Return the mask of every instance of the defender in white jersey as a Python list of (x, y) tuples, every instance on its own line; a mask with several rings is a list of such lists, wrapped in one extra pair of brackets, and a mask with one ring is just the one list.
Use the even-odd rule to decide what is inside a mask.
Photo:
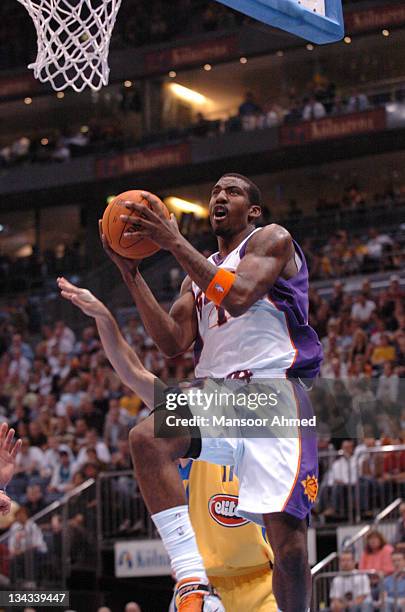
[[(148, 332), (164, 353), (171, 356), (186, 351), (195, 340), (196, 375), (215, 385), (211, 378), (240, 379), (261, 385), (260, 379), (270, 379), (288, 413), (299, 418), (312, 416), (310, 402), (300, 381), (317, 376), (322, 356), (318, 337), (308, 324), (308, 272), (303, 253), (285, 229), (275, 224), (256, 230), (255, 222), (261, 214), (259, 189), (247, 178), (236, 174), (223, 175), (213, 188), (209, 207), (211, 224), (218, 239), (219, 251), (207, 260), (182, 237), (173, 216), (169, 221), (164, 219), (153, 196), (145, 194), (151, 209), (128, 203), (128, 214), (121, 216), (141, 235), (150, 237), (163, 248), (169, 250), (188, 274), (182, 286), (181, 295), (168, 314), (160, 307), (137, 270), (137, 264), (107, 252), (118, 265), (135, 301)], [(204, 610), (204, 589), (198, 587), (207, 580), (195, 552), (195, 541), (191, 536), (184, 495), (174, 462), (177, 458), (186, 457), (235, 466), (240, 480), (238, 513), (265, 526), (274, 554), (273, 588), (279, 608), (284, 612), (303, 612), (308, 609), (311, 591), (306, 538), (307, 519), (317, 491), (316, 437), (305, 437), (297, 425), (290, 437), (250, 438), (246, 437), (202, 437), (198, 427), (187, 427), (187, 417), (192, 416), (192, 408), (179, 405), (175, 414), (184, 418), (174, 431), (165, 426), (166, 405), (131, 431), (130, 444), (137, 478), (144, 497), (170, 556), (180, 583), (178, 608), (182, 611)], [(160, 433), (164, 430), (166, 437), (155, 437), (156, 422)], [(133, 210), (140, 216), (130, 216)]]

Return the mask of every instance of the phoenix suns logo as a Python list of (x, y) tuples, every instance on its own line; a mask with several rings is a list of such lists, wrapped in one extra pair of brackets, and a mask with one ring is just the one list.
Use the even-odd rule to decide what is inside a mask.
[(238, 497), (233, 495), (217, 494), (210, 498), (208, 505), (209, 514), (219, 525), (230, 528), (237, 527), (247, 524), (249, 521), (236, 515), (235, 511), (238, 503)]
[(316, 500), (318, 492), (318, 480), (316, 476), (312, 475), (313, 476), (308, 475), (305, 480), (302, 480), (301, 483), (304, 489), (304, 492), (307, 496), (310, 502), (314, 503)]

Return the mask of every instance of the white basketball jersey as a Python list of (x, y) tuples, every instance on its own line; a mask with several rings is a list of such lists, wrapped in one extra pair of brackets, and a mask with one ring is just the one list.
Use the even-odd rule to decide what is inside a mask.
[[(252, 305), (243, 315), (233, 318), (224, 308), (215, 306), (193, 281), (192, 285), (197, 311), (199, 336), (195, 345), (195, 374), (197, 378), (210, 377), (223, 378), (235, 372), (246, 370), (263, 370), (266, 376), (275, 376), (284, 375), (294, 362), (296, 349), (290, 336), (285, 313), (278, 309), (269, 296), (265, 296)], [(244, 254), (245, 245), (251, 236), (262, 228), (257, 228), (230, 253), (221, 262), (218, 252), (208, 258), (216, 266), (234, 272), (238, 266)]]

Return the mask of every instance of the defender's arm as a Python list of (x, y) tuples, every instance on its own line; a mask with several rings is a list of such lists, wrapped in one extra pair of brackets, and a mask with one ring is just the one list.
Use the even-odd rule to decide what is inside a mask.
[(88, 290), (77, 287), (63, 278), (58, 278), (58, 285), (64, 298), (69, 300), (86, 314), (95, 319), (104, 351), (112, 366), (122, 382), (136, 393), (150, 409), (154, 409), (154, 398), (155, 384), (160, 380), (144, 367), (136, 353), (123, 338), (116, 321), (108, 308)]

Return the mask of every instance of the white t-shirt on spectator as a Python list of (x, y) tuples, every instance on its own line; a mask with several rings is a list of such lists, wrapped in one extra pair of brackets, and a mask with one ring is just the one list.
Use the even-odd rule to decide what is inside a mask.
[(325, 107), (319, 102), (312, 103), (314, 104), (309, 103), (304, 107), (302, 116), (305, 121), (313, 119), (320, 119), (326, 116), (326, 112)]
[(10, 363), (8, 372), (10, 376), (15, 376), (13, 375), (18, 374), (20, 381), (25, 382), (28, 380), (29, 375), (31, 368), (31, 362), (25, 357), (22, 355), (18, 358), (14, 358)]
[(53, 347), (57, 346), (60, 352), (68, 354), (73, 352), (75, 341), (75, 335), (73, 331), (69, 328), (65, 326), (63, 332), (59, 338), (53, 337), (48, 340), (47, 345), (47, 349), (49, 353)]
[(41, 530), (35, 522), (30, 519), (23, 525), (18, 522), (13, 523), (9, 531), (9, 536), (8, 543), (9, 549), (12, 554), (16, 554), (24, 552), (31, 549), (36, 549), (38, 552), (47, 553), (47, 547)]
[(385, 400), (394, 403), (396, 403), (398, 399), (399, 389), (399, 378), (397, 374), (393, 374), (390, 376), (382, 375), (379, 377), (377, 391), (376, 396), (378, 400)]
[(341, 457), (333, 462), (331, 469), (331, 478), (332, 484), (339, 482), (345, 484), (345, 485), (352, 484), (352, 485), (356, 484), (358, 478), (357, 469), (356, 457), (354, 455), (349, 458)]
[(352, 576), (349, 575), (345, 576), (337, 576), (333, 579), (330, 592), (330, 599), (344, 599), (348, 593), (352, 593), (352, 601), (358, 597), (364, 596), (368, 597), (371, 595), (370, 582), (369, 578), (367, 574), (355, 574)]
[(46, 465), (44, 452), (38, 447), (33, 446), (28, 449), (27, 453), (20, 452), (17, 456), (16, 461), (16, 466), (21, 469), (25, 471), (31, 472), (35, 469), (38, 471), (45, 469)]
[[(106, 444), (102, 441), (97, 441), (95, 448), (97, 457), (102, 463), (109, 464), (111, 461), (111, 455), (109, 450)], [(87, 454), (87, 446), (83, 446), (79, 451), (75, 465), (75, 472), (83, 465), (88, 461)]]
[(352, 306), (351, 313), (352, 318), (358, 321), (366, 322), (370, 319), (371, 315), (375, 309), (376, 305), (374, 301), (370, 300), (366, 300), (364, 304), (357, 302)]
[(76, 409), (78, 409), (82, 400), (87, 394), (83, 391), (78, 391), (74, 393), (67, 392), (62, 393), (58, 402), (56, 406), (56, 412), (57, 416), (66, 416), (66, 406), (72, 406)]

